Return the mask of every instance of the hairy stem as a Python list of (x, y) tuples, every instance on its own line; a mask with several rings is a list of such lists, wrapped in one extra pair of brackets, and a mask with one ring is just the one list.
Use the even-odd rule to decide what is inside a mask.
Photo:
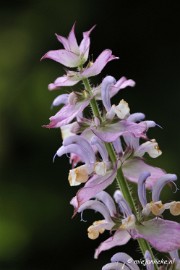
[[(116, 178), (117, 182), (118, 185), (124, 197), (129, 204), (133, 212), (137, 219), (138, 221), (138, 213), (135, 202), (131, 193), (131, 191), (127, 182), (123, 174), (122, 169), (121, 167), (120, 167), (117, 172)], [(139, 246), (143, 254), (144, 255), (147, 249), (150, 252), (152, 259), (154, 262), (154, 266), (155, 270), (158, 270), (157, 264), (155, 262), (155, 258), (153, 253), (149, 244), (146, 240), (142, 239), (137, 239)], [(97, 102), (96, 101), (93, 97), (90, 103), (93, 113), (94, 117), (98, 117), (100, 121), (101, 122), (102, 122), (102, 118), (99, 110)], [(109, 155), (112, 162), (112, 163), (116, 163), (117, 159), (117, 157), (113, 147), (111, 143), (105, 143), (105, 145)], [(91, 96), (92, 94), (92, 90), (88, 79), (83, 79), (83, 82), (86, 89)]]

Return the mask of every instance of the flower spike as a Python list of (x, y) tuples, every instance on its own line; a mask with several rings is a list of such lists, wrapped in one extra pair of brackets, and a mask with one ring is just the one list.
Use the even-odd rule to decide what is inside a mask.
[[(58, 40), (64, 48), (57, 50), (50, 50), (41, 59), (49, 58), (65, 66), (65, 74), (57, 78), (48, 86), (49, 90), (55, 90), (64, 87), (69, 87), (68, 92), (64, 92), (56, 97), (52, 103), (53, 107), (61, 106), (54, 116), (50, 116), (50, 123), (43, 127), (50, 128), (60, 128), (63, 142), (61, 147), (57, 151), (55, 155), (60, 157), (64, 154), (70, 154), (69, 158), (71, 167), (68, 178), (70, 186), (81, 186), (70, 203), (74, 208), (74, 215), (78, 213), (82, 215), (86, 209), (101, 213), (102, 219), (93, 222), (87, 229), (87, 235), (93, 241), (106, 231), (110, 235), (98, 246), (93, 257), (97, 259), (100, 253), (117, 246), (122, 246), (128, 243), (130, 239), (137, 240), (144, 258), (146, 270), (160, 270), (158, 263), (151, 250), (151, 246), (159, 252), (168, 253), (173, 260), (173, 269), (180, 270), (180, 261), (178, 251), (180, 247), (180, 223), (163, 218), (163, 214), (166, 209), (174, 216), (180, 216), (180, 201), (169, 201), (164, 203), (160, 199), (161, 192), (165, 185), (178, 179), (176, 175), (167, 173), (162, 169), (149, 164), (145, 158), (146, 154), (151, 158), (158, 158), (162, 153), (155, 139), (148, 138), (148, 129), (158, 126), (154, 120), (145, 120), (145, 114), (140, 112), (131, 112), (129, 104), (122, 97), (117, 104), (112, 104), (111, 99), (122, 89), (135, 86), (135, 82), (123, 76), (117, 80), (111, 75), (105, 76), (100, 85), (94, 86), (90, 80), (93, 77), (100, 74), (109, 61), (118, 59), (109, 48), (101, 52), (94, 62), (88, 61), (91, 41), (90, 36), (94, 26), (89, 31), (83, 32), (83, 37), (80, 43), (77, 42), (74, 23), (67, 37), (55, 34)], [(130, 256), (123, 252), (118, 252), (111, 258), (111, 262), (105, 265), (101, 270), (140, 270), (139, 266)], [(113, 197), (104, 190), (113, 184), (116, 178), (118, 188), (115, 192)], [(131, 185), (127, 181), (137, 184), (138, 189), (134, 188), (131, 194)], [(79, 83), (79, 88), (76, 92), (71, 88)], [(90, 105), (92, 113), (87, 113)], [(139, 204), (137, 208), (136, 202), (139, 197)], [(110, 191), (115, 186), (112, 185)]]

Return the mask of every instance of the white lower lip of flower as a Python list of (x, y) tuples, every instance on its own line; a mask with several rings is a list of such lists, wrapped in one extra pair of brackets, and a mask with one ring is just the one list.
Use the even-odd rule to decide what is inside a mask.
[(106, 174), (107, 168), (106, 163), (104, 162), (96, 162), (94, 170), (97, 175), (104, 176)]
[(150, 141), (152, 147), (149, 149), (148, 153), (150, 157), (155, 158), (161, 155), (162, 153), (162, 152), (159, 147), (158, 144), (155, 139), (152, 139), (151, 142)]
[(148, 141), (140, 145), (138, 149), (134, 152), (134, 155), (142, 157), (145, 153), (148, 153), (150, 157), (155, 158), (156, 158), (162, 154), (162, 152), (159, 147), (158, 144), (155, 139), (150, 140), (152, 141)]
[(69, 137), (74, 135), (75, 134), (71, 132), (72, 129), (74, 125), (74, 123), (69, 124), (65, 125), (60, 128), (61, 129), (61, 133), (62, 137), (63, 140)]
[(119, 104), (120, 105), (115, 106), (115, 105), (112, 106), (115, 113), (118, 117), (118, 118), (123, 119), (127, 117), (128, 115), (129, 117), (130, 109), (128, 103), (122, 99)]
[(125, 230), (132, 229), (135, 227), (135, 222), (136, 220), (134, 215), (133, 214), (124, 219), (122, 219), (122, 223), (120, 227), (120, 229), (121, 229)]
[(76, 186), (82, 184), (80, 183), (85, 183), (88, 179), (89, 175), (88, 177), (88, 170), (86, 165), (81, 165), (83, 166), (80, 166), (76, 168), (69, 171), (69, 175), (68, 180), (69, 180), (70, 186)]

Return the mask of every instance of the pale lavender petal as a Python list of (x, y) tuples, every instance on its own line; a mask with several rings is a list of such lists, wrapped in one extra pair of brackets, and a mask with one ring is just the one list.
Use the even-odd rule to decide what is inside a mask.
[(95, 61), (90, 67), (86, 69), (81, 73), (82, 77), (86, 77), (85, 78), (97, 75), (101, 72), (108, 62), (112, 60), (117, 59), (118, 58), (112, 55), (112, 51), (107, 49), (108, 50), (104, 50), (98, 57)]
[(82, 158), (80, 159), (88, 165), (86, 166), (90, 166), (91, 168), (91, 164), (89, 158), (82, 150), (79, 146), (75, 144), (73, 144), (66, 146), (62, 146), (57, 150), (56, 155), (60, 157), (64, 154), (73, 153), (77, 154), (77, 155)]
[(124, 162), (122, 168), (124, 175), (129, 181), (136, 183), (138, 183), (138, 180), (141, 173), (145, 172), (149, 172), (151, 175), (147, 178), (146, 183), (146, 188), (152, 189), (152, 188), (154, 185), (158, 180), (158, 179), (164, 175), (165, 175), (165, 171), (159, 168), (151, 166), (145, 163), (142, 159), (138, 158), (132, 158), (134, 159), (130, 159)]
[(150, 253), (147, 249), (144, 255), (144, 256), (146, 263), (146, 269), (149, 270), (154, 270), (154, 266), (152, 262), (153, 262), (152, 259), (152, 258)]
[(83, 40), (81, 42), (79, 47), (80, 53), (83, 57), (84, 58), (84, 62), (88, 59), (90, 44), (90, 39), (89, 37), (92, 31), (95, 27), (94, 25), (90, 30), (83, 33)]
[(112, 97), (117, 94), (120, 90), (125, 88), (129, 86), (129, 87), (133, 87), (135, 86), (135, 82), (133, 80), (129, 79), (128, 79), (125, 77), (121, 77), (111, 89), (110, 92), (110, 97)]
[(134, 114), (130, 114), (130, 116), (126, 119), (129, 121), (134, 122), (138, 122), (142, 121), (145, 117), (146, 116), (142, 113), (132, 113)]
[(105, 219), (107, 221), (111, 223), (113, 223), (113, 222), (110, 215), (108, 208), (102, 203), (98, 201), (94, 200), (88, 200), (79, 207), (77, 212), (80, 213), (87, 209), (90, 209), (100, 213)]
[(145, 183), (147, 178), (150, 177), (151, 174), (148, 172), (142, 172), (139, 177), (138, 182), (138, 194), (139, 200), (142, 206), (145, 207), (147, 203), (146, 190), (146, 188)]
[(106, 148), (104, 144), (98, 137), (94, 136), (93, 137), (91, 140), (91, 144), (96, 146), (96, 147), (102, 158), (104, 162), (108, 162), (109, 160), (109, 156)]
[(77, 43), (77, 41), (75, 35), (75, 22), (68, 36), (68, 40), (70, 49), (70, 51), (74, 52), (75, 54), (79, 54), (79, 47)]
[(103, 266), (102, 270), (123, 270), (121, 269), (125, 270), (129, 270), (129, 267), (128, 267), (121, 263), (115, 262), (113, 263), (109, 263), (104, 266)]
[(69, 94), (62, 94), (58, 96), (57, 96), (54, 100), (52, 104), (52, 106), (58, 106), (62, 104), (67, 104), (68, 100), (68, 98)]
[(98, 258), (99, 254), (103, 251), (105, 251), (110, 249), (116, 246), (121, 246), (127, 243), (131, 238), (130, 234), (127, 231), (123, 230), (118, 230), (120, 231), (116, 231), (113, 236), (109, 238), (105, 241), (101, 243), (99, 247), (96, 249), (94, 257), (97, 258)]
[(41, 59), (42, 60), (48, 58), (53, 60), (67, 67), (72, 67), (70, 68), (77, 67), (78, 67), (80, 63), (80, 57), (74, 53), (73, 52), (62, 49), (60, 50), (53, 50), (46, 53)]
[(123, 264), (128, 266), (128, 269), (133, 270), (139, 270), (139, 268), (132, 258), (127, 254), (122, 252), (118, 252), (120, 253), (116, 253), (111, 259), (111, 262), (122, 262)]
[(134, 80), (130, 79), (126, 79), (121, 85), (121, 86), (118, 87), (121, 89), (123, 89), (129, 86), (132, 87), (136, 86), (134, 85), (136, 84)]
[(115, 204), (112, 198), (107, 192), (103, 191), (102, 191), (96, 195), (95, 198), (103, 202), (108, 209), (111, 216), (113, 217), (115, 216), (117, 212)]
[(106, 126), (100, 126), (96, 128), (95, 127), (91, 127), (92, 130), (95, 134), (98, 137), (103, 141), (108, 142), (112, 142), (116, 140), (119, 136), (131, 134), (132, 135), (139, 138), (140, 137), (144, 138), (146, 137), (145, 134), (147, 128), (146, 124), (138, 123), (138, 124), (124, 120), (122, 120), (114, 124), (110, 124)]
[(79, 135), (74, 135), (69, 137), (68, 137), (64, 139), (63, 144), (65, 146), (67, 146), (71, 144), (77, 144), (79, 146), (83, 153), (84, 153), (88, 156), (89, 160), (89, 163), (92, 163), (94, 165), (96, 160), (94, 151), (93, 150), (91, 146), (87, 140), (81, 136)]
[(50, 122), (48, 125), (44, 125), (43, 127), (50, 128), (57, 128), (70, 123), (73, 119), (81, 113), (88, 105), (90, 101), (91, 100), (84, 100), (86, 101), (78, 102), (74, 105), (71, 105), (69, 104), (62, 107), (59, 112), (54, 115), (55, 116), (50, 117)]
[(104, 176), (100, 176), (96, 175), (87, 181), (83, 188), (81, 188), (78, 192), (76, 196), (77, 197), (78, 205), (79, 206), (88, 200), (96, 196), (100, 191), (104, 190), (108, 186), (113, 183), (114, 180), (116, 175), (116, 169), (117, 171), (116, 167), (114, 170), (109, 172)]
[(79, 80), (76, 76), (72, 77), (74, 76), (63, 75), (65, 76), (59, 77), (54, 81), (55, 82), (48, 85), (48, 89), (51, 91), (52, 90), (54, 90), (60, 87), (68, 86), (72, 86), (76, 84), (80, 81), (80, 77)]
[(113, 146), (117, 154), (121, 154), (123, 151), (121, 142), (120, 138), (118, 138), (113, 142)]
[(167, 183), (176, 181), (177, 180), (177, 176), (174, 174), (166, 174), (164, 175), (159, 179), (158, 180), (153, 187), (152, 192), (152, 199), (154, 202), (159, 201), (160, 194), (163, 188)]
[(59, 42), (62, 43), (63, 47), (64, 45), (65, 50), (70, 51), (70, 49), (68, 39), (60, 35), (56, 34), (55, 34)]
[(139, 238), (143, 238), (149, 242), (154, 248), (161, 252), (169, 252), (178, 249), (180, 249), (180, 224), (176, 222), (167, 220), (164, 220), (160, 218), (156, 218), (151, 220), (143, 222), (142, 225), (137, 225), (136, 227), (137, 231), (135, 232), (134, 230), (132, 237), (135, 239)]
[(140, 139), (138, 138), (136, 138), (130, 134), (127, 134), (123, 135), (123, 138), (126, 144), (129, 148), (129, 149), (134, 150), (138, 148), (139, 147), (139, 143)]
[(123, 214), (123, 216), (128, 217), (128, 216), (132, 215), (132, 211), (128, 203), (123, 196), (121, 192), (122, 191), (116, 190), (114, 194), (114, 198), (120, 209), (120, 210)]
[(116, 82), (116, 81), (114, 77), (110, 76), (106, 76), (103, 80), (101, 86), (101, 97), (103, 104), (106, 109), (107, 113), (111, 108), (110, 93), (111, 86), (112, 87)]
[(147, 125), (147, 129), (154, 127), (158, 126), (157, 125), (154, 121), (149, 120), (145, 121), (141, 122), (141, 123), (145, 123)]
[(169, 252), (169, 253), (172, 259), (175, 259), (175, 261), (179, 261), (180, 260), (178, 252), (178, 250), (176, 250)]

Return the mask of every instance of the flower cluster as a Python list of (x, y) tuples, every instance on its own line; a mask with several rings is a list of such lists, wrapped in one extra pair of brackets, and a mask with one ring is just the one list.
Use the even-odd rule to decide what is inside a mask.
[[(100, 85), (93, 87), (88, 78), (99, 75), (108, 62), (117, 59), (108, 48), (103, 51), (94, 62), (89, 61), (90, 35), (94, 27), (83, 33), (83, 38), (79, 46), (75, 36), (75, 24), (67, 37), (56, 35), (59, 42), (63, 45), (64, 49), (49, 51), (41, 59), (49, 58), (69, 68), (65, 75), (57, 78), (53, 83), (49, 84), (49, 90), (61, 89), (61, 87), (71, 87), (80, 82), (83, 86), (82, 91), (73, 91), (57, 96), (53, 102), (52, 106), (60, 106), (60, 110), (50, 118), (50, 123), (43, 127), (50, 128), (60, 128), (63, 140), (62, 145), (54, 155), (60, 157), (64, 154), (70, 154), (70, 162), (72, 166), (68, 178), (70, 186), (80, 186), (79, 190), (70, 203), (74, 208), (74, 214), (81, 213), (86, 209), (91, 209), (101, 214), (104, 219), (96, 221), (87, 229), (89, 239), (95, 239), (107, 229), (110, 233), (111, 237), (101, 243), (94, 254), (96, 259), (101, 252), (116, 246), (121, 246), (125, 244), (131, 239), (137, 239), (145, 259), (154, 259), (151, 247), (160, 252), (169, 253), (169, 258), (175, 259), (174, 269), (179, 269), (178, 249), (180, 248), (180, 224), (174, 221), (164, 219), (162, 213), (168, 209), (173, 216), (180, 215), (180, 202), (172, 201), (165, 203), (161, 201), (160, 195), (163, 187), (169, 183), (174, 183), (177, 179), (176, 175), (167, 173), (161, 169), (148, 164), (144, 156), (148, 154), (151, 158), (156, 158), (162, 154), (157, 142), (147, 136), (148, 129), (158, 126), (154, 121), (146, 120), (144, 113), (130, 113), (129, 104), (122, 98), (118, 104), (112, 104), (111, 98), (121, 90), (127, 87), (134, 87), (136, 82), (123, 76), (118, 80), (111, 76), (106, 76)], [(112, 258), (110, 263), (104, 266), (102, 270), (129, 269), (140, 269), (126, 253), (117, 253)], [(116, 180), (120, 188), (114, 192), (114, 199), (104, 190)], [(137, 183), (137, 196), (131, 194), (130, 182)], [(87, 117), (85, 109), (90, 106), (93, 113), (91, 118)], [(156, 264), (147, 266), (147, 269), (160, 269)], [(146, 194), (149, 188), (152, 199), (148, 202)], [(102, 104), (103, 109), (99, 110), (98, 103)]]

